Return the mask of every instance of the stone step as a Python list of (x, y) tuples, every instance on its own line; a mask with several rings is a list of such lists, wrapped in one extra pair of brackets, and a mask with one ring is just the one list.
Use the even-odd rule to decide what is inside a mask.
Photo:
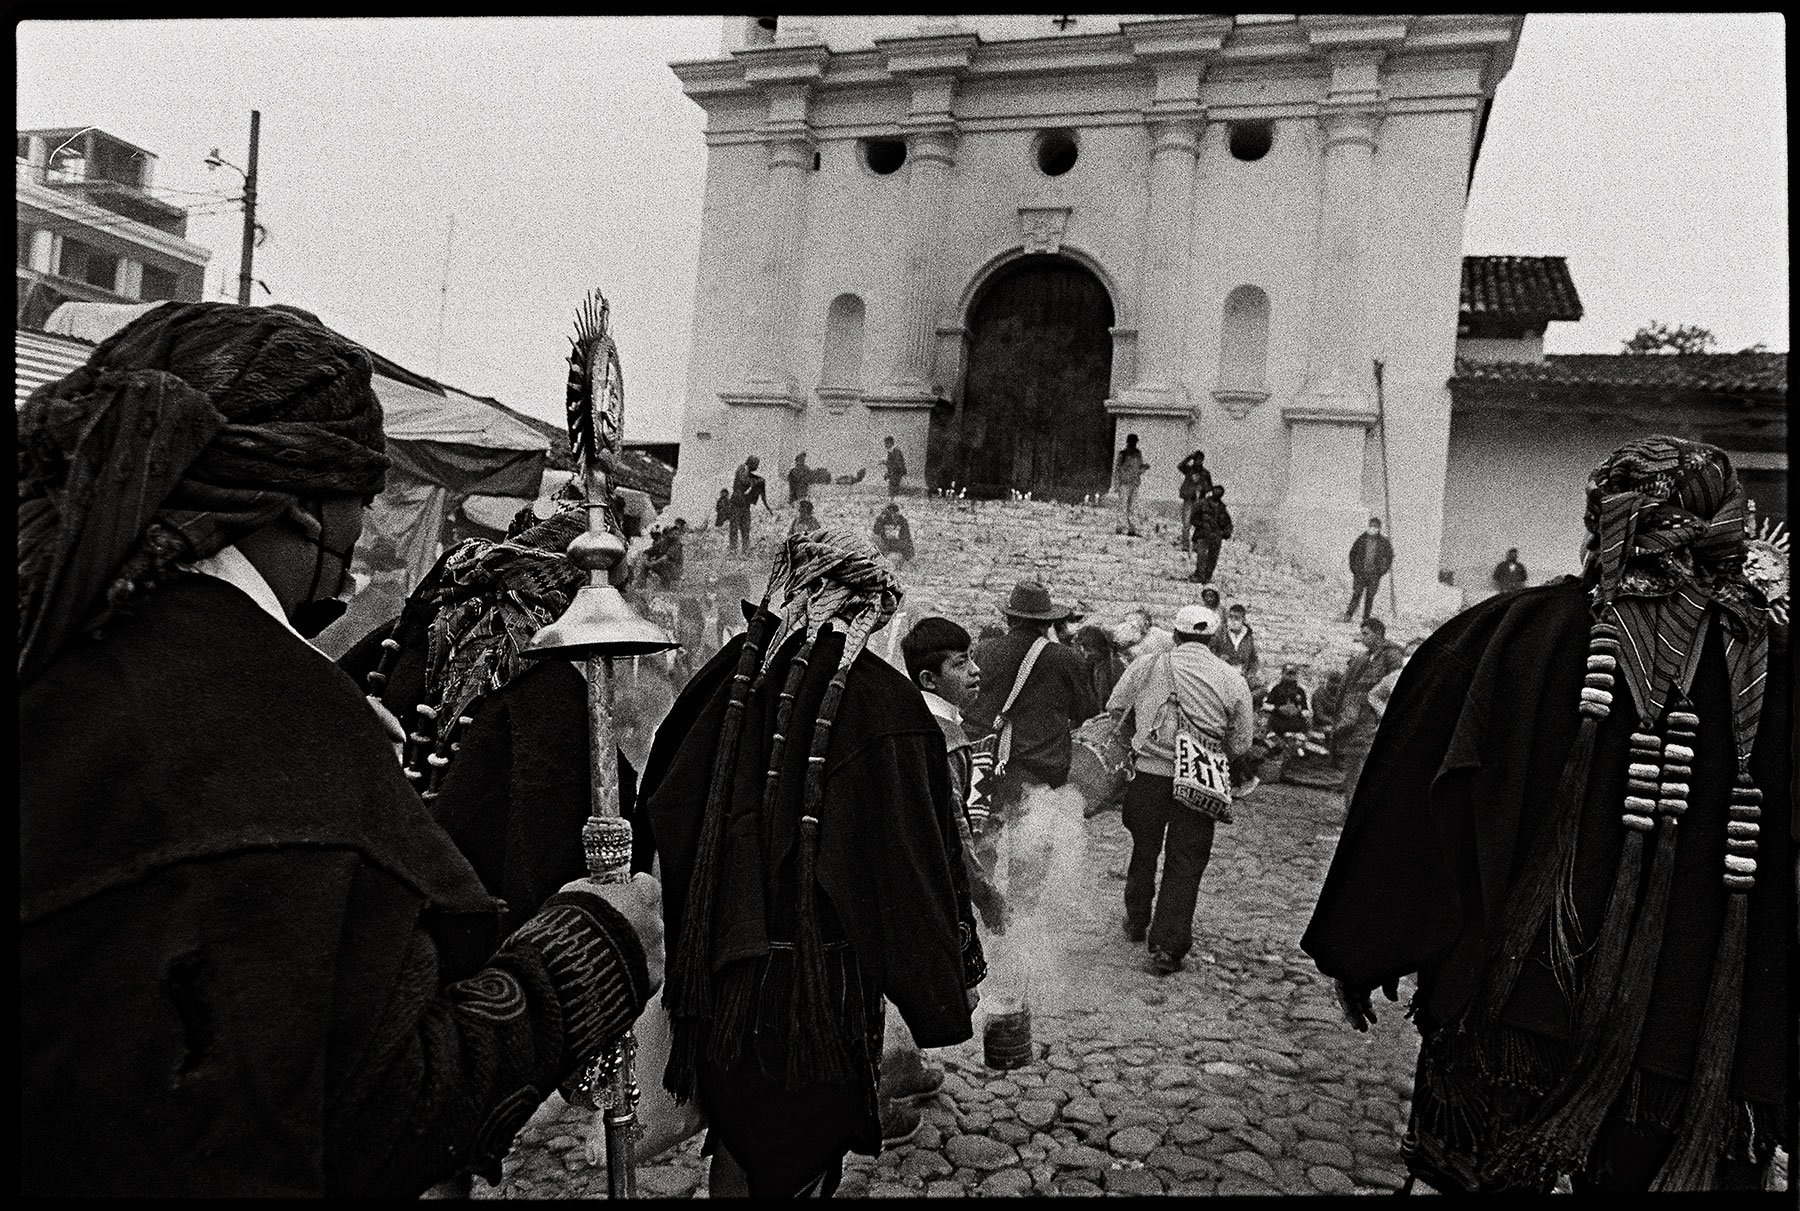
[[(1199, 587), (1185, 580), (1194, 563), (1176, 544), (1173, 527), (1164, 523), (1137, 537), (1117, 534), (1117, 509), (1027, 501), (972, 501), (910, 495), (900, 502), (912, 530), (916, 556), (899, 574), (907, 591), (902, 626), (930, 611), (954, 618), (974, 633), (998, 619), (996, 605), (1020, 578), (1044, 580), (1057, 600), (1084, 602), (1091, 621), (1116, 624), (1137, 609), (1148, 610), (1154, 625), (1168, 627), (1177, 608), (1199, 601)], [(1223, 544), (1213, 581), (1227, 604), (1242, 602), (1248, 609), (1266, 679), (1271, 680), (1289, 659), (1304, 666), (1303, 682), (1315, 687), (1360, 649), (1357, 626), (1340, 621), (1348, 591), (1329, 578), (1265, 550), (1230, 540)], [(730, 560), (723, 531), (690, 536), (686, 552), (690, 578), (732, 570), (745, 576), (757, 597), (778, 543), (785, 535), (795, 511), (781, 507), (772, 518), (759, 512), (753, 523), (752, 558)], [(822, 488), (814, 498), (815, 513), (824, 525), (866, 534), (886, 500), (882, 495)], [(1428, 632), (1439, 620), (1404, 615), (1389, 621), (1389, 636), (1400, 642)]]

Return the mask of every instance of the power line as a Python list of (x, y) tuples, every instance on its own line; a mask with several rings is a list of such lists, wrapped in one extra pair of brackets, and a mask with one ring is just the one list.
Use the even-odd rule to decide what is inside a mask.
[(125, 182), (98, 181), (85, 175), (51, 169), (45, 169), (40, 183), (47, 185), (62, 184), (81, 184), (94, 183), (117, 184), (127, 189), (155, 197), (164, 194), (184, 195), (236, 202), (242, 199), (240, 195), (210, 190), (205, 191), (158, 185), (154, 186), (135, 185)]

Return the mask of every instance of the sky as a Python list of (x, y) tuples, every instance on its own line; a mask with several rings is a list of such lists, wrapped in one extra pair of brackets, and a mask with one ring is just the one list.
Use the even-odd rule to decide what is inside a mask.
[[(206, 297), (235, 298), (241, 220), (228, 199), (242, 187), (235, 172), (203, 166), (210, 149), (243, 166), (251, 108), (262, 111), (258, 219), (269, 231), (255, 254), (256, 302), (293, 302), (402, 365), (549, 420), (561, 420), (567, 337), (582, 293), (597, 285), (611, 300), (627, 385), (627, 437), (648, 441), (677, 439), (696, 284), (705, 153), (702, 110), (684, 97), (668, 63), (719, 54), (718, 17), (23, 22), (16, 26), (18, 127), (97, 127), (157, 154), (154, 189), (197, 207), (188, 238), (213, 250)], [(1566, 256), (1587, 313), (1580, 322), (1550, 325), (1549, 352), (1608, 352), (1648, 321), (1698, 324), (1715, 332), (1721, 349), (1788, 348), (1788, 260), (1784, 24), (1779, 14), (1530, 15), (1511, 71), (1500, 86), (1468, 205), (1465, 253)]]

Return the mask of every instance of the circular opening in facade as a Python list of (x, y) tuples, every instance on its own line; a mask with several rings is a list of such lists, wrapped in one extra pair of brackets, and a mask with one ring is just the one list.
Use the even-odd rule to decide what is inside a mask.
[(1243, 121), (1230, 123), (1229, 132), (1229, 149), (1234, 158), (1243, 161), (1255, 161), (1266, 155), (1272, 145), (1273, 133), (1272, 123), (1267, 121)]
[(1060, 176), (1069, 171), (1076, 163), (1079, 153), (1078, 144), (1072, 132), (1065, 130), (1055, 130), (1042, 133), (1037, 139), (1035, 156), (1038, 167), (1048, 176)]
[(901, 168), (906, 160), (906, 145), (903, 139), (874, 138), (862, 140), (863, 159), (870, 170), (879, 175), (889, 175)]

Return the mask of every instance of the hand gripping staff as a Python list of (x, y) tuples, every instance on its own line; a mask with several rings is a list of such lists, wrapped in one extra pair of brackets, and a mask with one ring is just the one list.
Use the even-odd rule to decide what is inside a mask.
[[(612, 694), (612, 659), (661, 652), (679, 646), (665, 631), (636, 614), (613, 582), (623, 581), (625, 548), (609, 475), (621, 446), (624, 394), (620, 360), (609, 329), (609, 306), (595, 290), (582, 302), (570, 355), (567, 412), (570, 446), (582, 473), (589, 528), (569, 545), (568, 558), (590, 576), (562, 616), (538, 632), (523, 653), (527, 657), (578, 660), (586, 662), (590, 735), (590, 816), (583, 826), (583, 847), (591, 877), (601, 882), (625, 882), (631, 877), (632, 825), (621, 816)], [(574, 1091), (578, 1102), (601, 1113), (606, 1141), (610, 1198), (635, 1198), (634, 1140), (637, 1130), (636, 1037), (629, 1031), (618, 1044), (601, 1055)]]

